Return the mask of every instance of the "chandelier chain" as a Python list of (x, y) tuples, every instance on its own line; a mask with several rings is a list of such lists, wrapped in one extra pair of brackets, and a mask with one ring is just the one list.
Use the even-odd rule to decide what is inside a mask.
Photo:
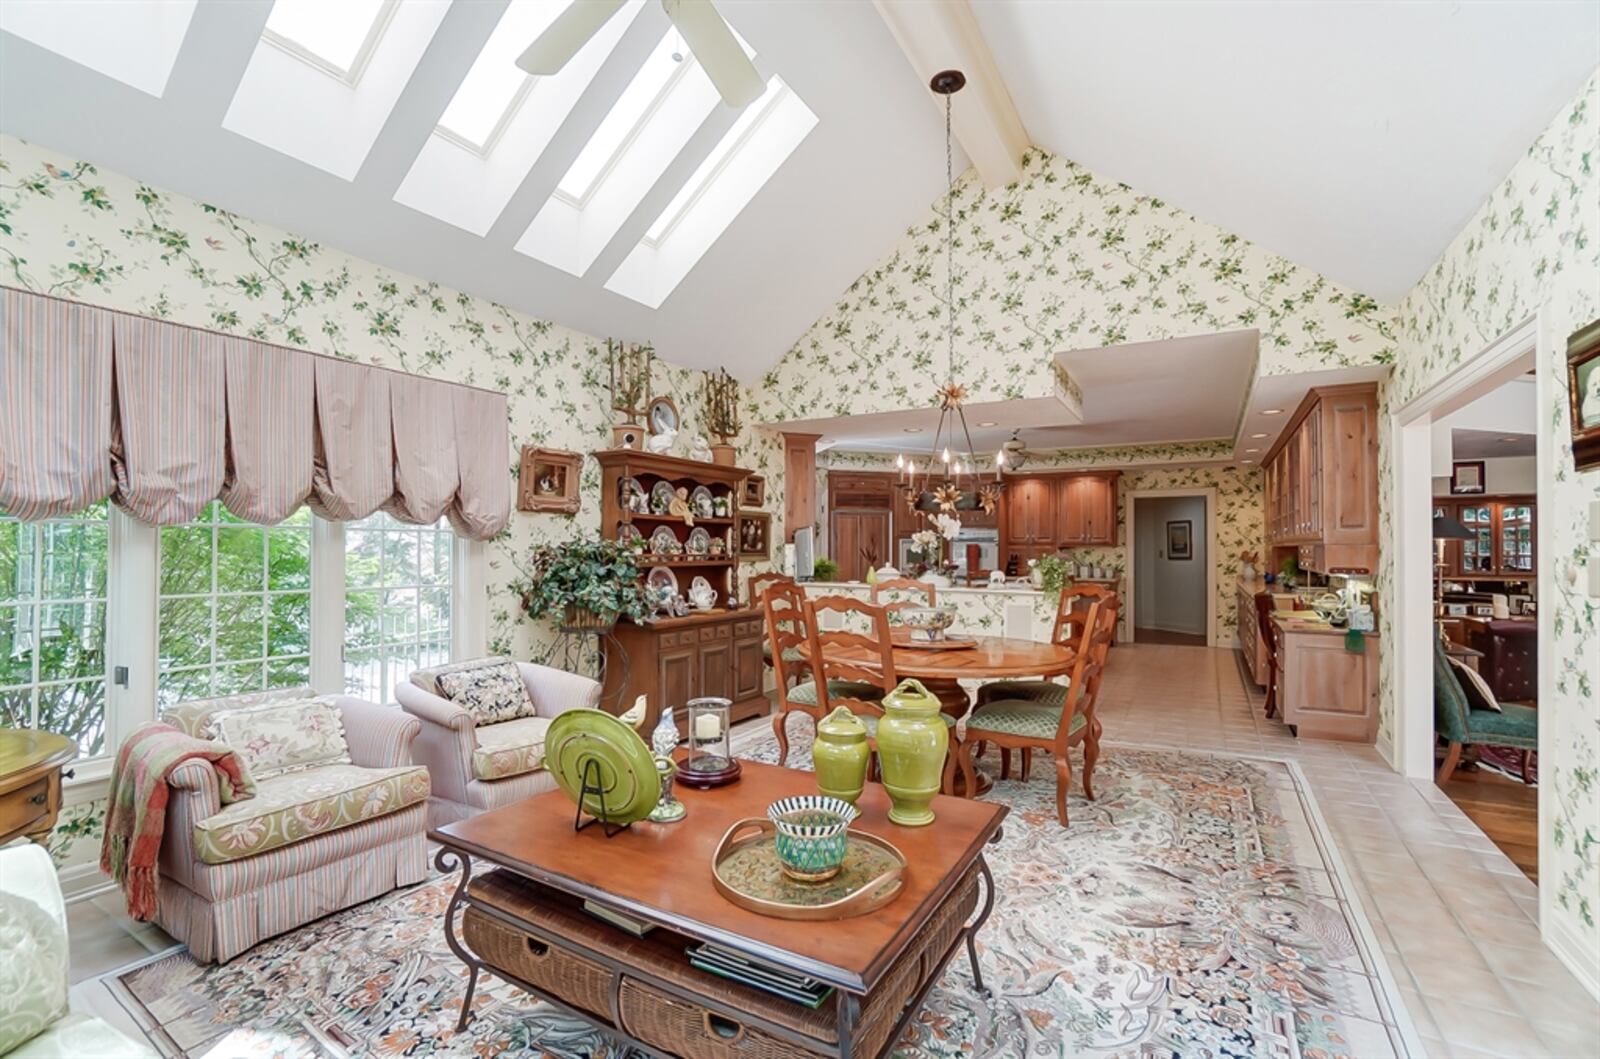
[(946, 104), (946, 221), (947, 265), (947, 381), (954, 382), (954, 338), (955, 316), (954, 286), (953, 173), (952, 116), (953, 94), (946, 94)]

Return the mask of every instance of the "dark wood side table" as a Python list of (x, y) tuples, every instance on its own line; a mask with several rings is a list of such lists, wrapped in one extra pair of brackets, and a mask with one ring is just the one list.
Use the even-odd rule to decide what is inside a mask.
[(77, 742), (58, 734), (26, 729), (0, 729), (0, 846), (23, 835), (43, 845), (54, 826), (60, 811), (63, 768), (77, 753)]

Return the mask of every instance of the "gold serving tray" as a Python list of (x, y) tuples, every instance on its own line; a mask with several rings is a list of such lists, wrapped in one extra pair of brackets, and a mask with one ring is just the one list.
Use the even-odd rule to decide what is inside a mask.
[(821, 883), (803, 883), (790, 879), (781, 870), (774, 843), (775, 825), (767, 818), (748, 818), (737, 822), (723, 835), (713, 855), (713, 883), (720, 894), (739, 907), (774, 918), (813, 921), (839, 920), (866, 914), (891, 902), (902, 889), (901, 877), (907, 863), (900, 851), (887, 840), (860, 830), (850, 829), (845, 861), (838, 875)]

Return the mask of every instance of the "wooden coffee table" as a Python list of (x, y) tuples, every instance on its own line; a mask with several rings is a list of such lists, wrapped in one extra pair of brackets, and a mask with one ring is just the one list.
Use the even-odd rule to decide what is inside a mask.
[[(885, 1054), (960, 946), (965, 945), (977, 988), (984, 989), (974, 939), (994, 905), (993, 883), (982, 848), (997, 837), (1007, 807), (944, 796), (934, 799), (935, 824), (917, 829), (888, 822), (889, 799), (879, 784), (867, 784), (854, 827), (887, 838), (908, 861), (901, 895), (873, 913), (835, 922), (795, 922), (763, 916), (727, 902), (712, 885), (711, 859), (717, 843), (735, 821), (763, 814), (775, 799), (816, 792), (814, 774), (746, 761), (741, 781), (709, 792), (677, 788), (688, 816), (674, 825), (639, 824), (608, 839), (597, 826), (574, 832), (574, 803), (557, 790), (432, 831), (438, 869), (462, 874), (445, 914), (446, 942), (470, 970), (458, 1028), (467, 1025), (479, 970), (488, 970), (651, 1055), (721, 1054), (730, 1042), (752, 1034), (772, 1054), (860, 1056)], [(691, 968), (685, 947), (709, 941), (756, 961), (812, 976), (836, 988), (818, 1012)], [(641, 940), (581, 912), (587, 900), (656, 926)]]

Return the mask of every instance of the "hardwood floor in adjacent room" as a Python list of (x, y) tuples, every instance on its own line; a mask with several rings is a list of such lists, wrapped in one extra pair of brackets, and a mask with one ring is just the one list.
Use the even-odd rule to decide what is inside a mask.
[(1203, 634), (1182, 633), (1143, 627), (1135, 629), (1135, 642), (1142, 644), (1155, 644), (1206, 647), (1208, 638)]
[(1538, 845), (1537, 788), (1479, 766), (1470, 770), (1458, 769), (1450, 781), (1440, 787), (1458, 808), (1481, 829), (1494, 844), (1534, 882), (1538, 880)]

